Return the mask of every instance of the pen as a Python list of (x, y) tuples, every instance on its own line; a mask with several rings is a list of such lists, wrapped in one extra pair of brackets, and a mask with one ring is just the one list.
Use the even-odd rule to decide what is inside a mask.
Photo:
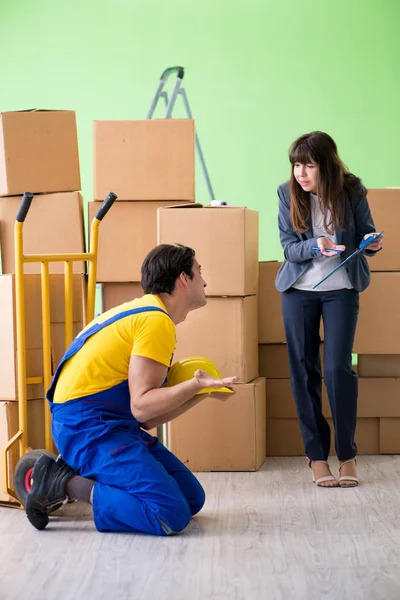
[[(326, 248), (325, 251), (330, 252), (341, 254), (342, 251), (340, 250), (330, 248)], [(320, 251), (322, 250), (318, 247), (312, 247), (312, 250)]]

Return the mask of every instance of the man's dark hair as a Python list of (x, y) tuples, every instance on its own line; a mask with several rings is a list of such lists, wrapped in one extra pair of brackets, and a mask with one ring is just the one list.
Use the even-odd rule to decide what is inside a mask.
[(195, 251), (188, 247), (178, 244), (171, 245), (167, 244), (162, 244), (152, 249), (143, 262), (141, 269), (141, 284), (145, 294), (157, 294), (166, 293), (171, 294), (174, 290), (177, 277), (183, 272), (193, 280), (193, 266)]

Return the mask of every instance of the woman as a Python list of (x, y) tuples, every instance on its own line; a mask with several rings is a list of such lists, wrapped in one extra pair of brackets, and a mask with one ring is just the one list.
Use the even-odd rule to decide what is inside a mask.
[[(282, 294), (282, 309), (290, 366), (291, 382), (307, 458), (313, 474), (313, 481), (320, 487), (352, 487), (358, 484), (356, 465), (357, 446), (355, 442), (358, 384), (357, 376), (352, 367), (352, 350), (359, 308), (359, 293), (366, 289), (370, 281), (370, 273), (365, 254), (372, 255), (382, 248), (382, 238), (375, 239), (363, 253), (356, 256), (314, 290), (313, 286), (319, 282), (336, 266), (359, 247), (362, 240), (376, 231), (366, 196), (366, 190), (359, 179), (348, 171), (338, 155), (336, 143), (328, 134), (317, 131), (301, 136), (292, 144), (289, 156), (292, 167), (290, 181), (278, 187), (280, 240), (283, 247), (285, 259), (277, 275), (276, 287)], [(322, 413), (321, 389), (320, 346), (319, 334), (321, 317), (324, 325), (324, 374), (335, 430), (335, 447), (339, 462), (339, 480), (332, 475), (327, 461), (330, 450), (330, 428)]]

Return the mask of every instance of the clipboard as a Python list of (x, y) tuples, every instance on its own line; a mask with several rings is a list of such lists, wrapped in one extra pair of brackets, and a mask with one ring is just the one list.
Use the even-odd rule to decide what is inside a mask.
[(362, 241), (358, 249), (345, 259), (340, 265), (335, 268), (326, 276), (319, 282), (312, 288), (315, 289), (330, 277), (331, 275), (344, 266), (353, 258), (362, 252), (373, 242), (377, 239), (383, 236), (383, 230), (382, 232), (371, 234), (369, 237)]

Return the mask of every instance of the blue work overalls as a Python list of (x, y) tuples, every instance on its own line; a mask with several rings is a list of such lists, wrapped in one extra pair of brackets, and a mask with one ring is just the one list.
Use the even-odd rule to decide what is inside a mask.
[(166, 311), (152, 306), (123, 311), (102, 323), (97, 323), (76, 337), (60, 362), (47, 395), (52, 415), (52, 429), (54, 441), (62, 457), (79, 475), (94, 480), (93, 507), (95, 525), (99, 531), (136, 532), (163, 535), (180, 532), (187, 526), (192, 516), (201, 510), (205, 500), (203, 488), (191, 472), (154, 437), (141, 429), (140, 424), (131, 414), (128, 380), (101, 392), (62, 403), (53, 403), (54, 393), (59, 376), (66, 361), (77, 353), (88, 339), (102, 329), (124, 317), (146, 311)]

